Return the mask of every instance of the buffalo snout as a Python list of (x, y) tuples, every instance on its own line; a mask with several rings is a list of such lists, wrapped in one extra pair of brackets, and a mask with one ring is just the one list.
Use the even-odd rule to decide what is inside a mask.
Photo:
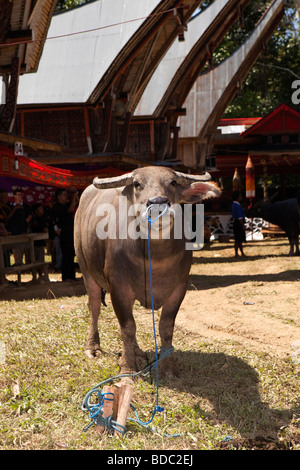
[(159, 196), (155, 197), (148, 199), (147, 206), (148, 206), (155, 204), (160, 205), (166, 204), (170, 205), (170, 202), (168, 198), (162, 196)]

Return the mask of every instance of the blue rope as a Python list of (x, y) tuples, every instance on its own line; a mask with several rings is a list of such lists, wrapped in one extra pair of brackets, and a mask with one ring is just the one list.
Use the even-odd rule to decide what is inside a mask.
[(158, 399), (159, 394), (158, 389), (159, 378), (158, 363), (158, 356), (157, 343), (155, 327), (154, 310), (153, 288), (152, 281), (152, 277), (151, 254), (150, 246), (151, 234), (151, 225), (155, 222), (165, 213), (168, 208), (166, 204), (164, 209), (156, 218), (152, 220), (148, 213), (153, 206), (153, 204), (147, 207), (146, 213), (146, 217), (148, 222), (148, 255), (149, 267), (150, 287), (152, 314), (153, 331), (154, 335), (156, 364), (156, 405), (154, 409), (153, 415), (151, 420), (148, 424), (152, 421), (156, 412), (163, 412), (164, 408), (159, 406)]
[[(132, 374), (122, 374), (112, 377), (101, 382), (92, 388), (86, 395), (82, 403), (81, 410), (89, 412), (89, 416), (92, 421), (89, 425), (84, 428), (85, 432), (94, 424), (102, 426), (112, 433), (115, 429), (122, 434), (126, 434), (127, 429), (112, 419), (112, 415), (104, 419), (102, 408), (103, 408), (104, 400), (114, 400), (112, 399), (106, 398), (106, 395), (114, 395), (111, 393), (102, 394), (101, 387), (106, 384), (114, 382), (117, 379), (129, 377), (133, 379), (139, 376), (147, 377), (151, 371), (157, 367), (157, 361), (155, 360), (140, 371)], [(153, 419), (155, 414), (158, 410), (155, 408), (151, 420), (147, 423), (142, 422), (139, 418), (135, 409), (132, 404), (130, 405), (137, 417), (137, 420), (128, 418), (128, 421), (135, 421), (153, 431), (148, 425)], [(174, 349), (172, 346), (170, 349), (161, 348), (159, 355), (158, 362), (171, 355)], [(91, 397), (94, 393), (98, 396), (98, 404), (91, 405), (90, 403)], [(170, 436), (164, 434), (165, 438)]]
[[(113, 393), (103, 393), (98, 390), (94, 388), (86, 395), (84, 403), (85, 409), (89, 412), (89, 416), (92, 421), (83, 431), (86, 431), (94, 424), (105, 427), (107, 429), (112, 433), (116, 430), (122, 434), (123, 434), (127, 431), (125, 427), (113, 420), (111, 415), (105, 418), (103, 416), (103, 412), (102, 410), (105, 400), (109, 401), (113, 401)], [(93, 393), (96, 393), (98, 396), (98, 404), (93, 405), (91, 406), (89, 401)], [(108, 394), (112, 396), (112, 398), (107, 398)]]

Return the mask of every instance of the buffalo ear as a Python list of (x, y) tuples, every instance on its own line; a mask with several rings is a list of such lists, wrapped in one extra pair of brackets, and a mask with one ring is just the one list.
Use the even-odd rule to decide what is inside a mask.
[(181, 199), (180, 203), (195, 203), (200, 202), (205, 199), (213, 198), (221, 196), (221, 191), (217, 184), (213, 182), (195, 182), (190, 185), (182, 190), (180, 199)]

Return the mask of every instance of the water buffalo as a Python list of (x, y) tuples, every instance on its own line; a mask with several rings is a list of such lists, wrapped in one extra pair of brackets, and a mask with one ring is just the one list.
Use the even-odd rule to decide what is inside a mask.
[(269, 222), (279, 226), (286, 234), (289, 240), (290, 248), (289, 255), (299, 255), (300, 212), (297, 198), (293, 198), (282, 201), (278, 201), (274, 203), (262, 203), (260, 202), (256, 204), (248, 211), (247, 215), (249, 218), (256, 217), (260, 217)]
[[(165, 208), (170, 214), (169, 237), (162, 238), (160, 234), (151, 235), (150, 242), (153, 300), (155, 309), (162, 307), (159, 325), (159, 331), (162, 349), (171, 349), (175, 318), (186, 292), (193, 251), (185, 249), (187, 241), (184, 230), (181, 237), (174, 238), (174, 229), (177, 213), (172, 211), (173, 207), (221, 195), (216, 183), (210, 182), (210, 175), (187, 175), (165, 167), (144, 167), (118, 177), (101, 179), (95, 178), (93, 184), (86, 188), (81, 197), (75, 220), (74, 234), (75, 238), (75, 249), (88, 294), (91, 323), (86, 346), (86, 354), (90, 357), (96, 357), (101, 350), (97, 323), (100, 311), (102, 289), (110, 293), (112, 304), (119, 322), (123, 346), (122, 355), (120, 361), (121, 373), (127, 373), (139, 370), (138, 364), (145, 358), (136, 341), (136, 326), (132, 311), (136, 299), (146, 308), (151, 308), (151, 301), (148, 256), (148, 245), (147, 235), (138, 237), (129, 236), (129, 227), (137, 218), (136, 213), (131, 212), (131, 207), (140, 207), (140, 231), (147, 230), (148, 222), (143, 213), (149, 206)], [(162, 373), (172, 375), (172, 358), (166, 358), (163, 362)], [(110, 235), (105, 237), (98, 227), (105, 225)], [(127, 216), (126, 234), (119, 230)], [(111, 222), (112, 228), (111, 233), (108, 226)]]

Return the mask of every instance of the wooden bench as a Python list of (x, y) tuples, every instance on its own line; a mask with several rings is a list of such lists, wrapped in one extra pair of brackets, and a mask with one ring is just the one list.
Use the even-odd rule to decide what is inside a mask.
[(48, 263), (46, 262), (35, 262), (33, 263), (7, 267), (1, 269), (1, 274), (5, 276), (7, 274), (17, 274), (18, 278), (17, 282), (19, 287), (21, 284), (21, 274), (27, 272), (31, 272), (33, 277), (34, 282), (37, 278), (36, 274), (38, 269), (41, 268), (43, 272), (44, 276), (44, 278), (47, 282), (48, 278)]
[(267, 227), (263, 227), (262, 229), (262, 233), (263, 235), (267, 235), (271, 237), (273, 237), (276, 235), (285, 235), (285, 232), (277, 225), (269, 223), (269, 226)]
[[(17, 274), (18, 278), (18, 285), (21, 286), (21, 274), (27, 272), (31, 272), (34, 280), (36, 280), (37, 271), (40, 267), (44, 275), (45, 280), (48, 280), (48, 262), (39, 262), (35, 261), (34, 242), (38, 240), (48, 239), (48, 233), (28, 233), (30, 234), (15, 235), (11, 235), (3, 237), (0, 237), (0, 284), (3, 286), (7, 285), (6, 274)], [(5, 266), (4, 259), (4, 250), (9, 250), (15, 248), (22, 248), (20, 247), (29, 249), (31, 262), (26, 264), (9, 266)]]

